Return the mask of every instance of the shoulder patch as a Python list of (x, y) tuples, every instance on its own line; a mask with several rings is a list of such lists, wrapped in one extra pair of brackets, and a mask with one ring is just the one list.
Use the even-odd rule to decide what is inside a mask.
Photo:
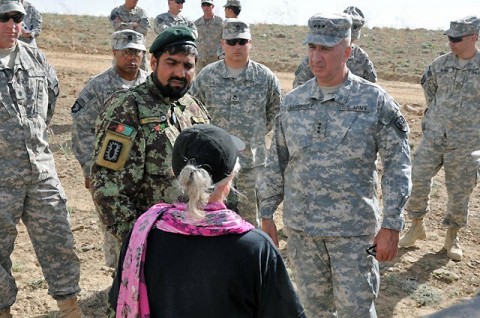
[(116, 133), (127, 137), (131, 137), (136, 131), (135, 128), (132, 127), (125, 124), (112, 121), (112, 122), (109, 123), (107, 127), (107, 131), (115, 132)]
[(408, 125), (406, 121), (402, 115), (398, 116), (394, 119), (394, 123), (396, 127), (400, 130), (404, 132), (407, 132), (408, 130)]
[(99, 153), (96, 159), (96, 164), (117, 171), (123, 168), (129, 156), (130, 152), (136, 132), (135, 128), (122, 123), (115, 122), (111, 121), (108, 125), (106, 130), (105, 139), (104, 139)]

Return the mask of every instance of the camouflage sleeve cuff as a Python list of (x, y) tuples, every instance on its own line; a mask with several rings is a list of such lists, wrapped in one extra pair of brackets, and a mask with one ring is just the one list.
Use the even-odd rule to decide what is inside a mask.
[(396, 218), (387, 218), (389, 219), (384, 218), (383, 222), (382, 220), (381, 228), (383, 228), (395, 230), (399, 231), (403, 229), (404, 223), (404, 221), (403, 216), (399, 216)]
[(260, 213), (260, 217), (266, 219), (273, 219), (273, 216), (278, 206), (281, 202), (283, 197), (280, 195), (276, 195), (278, 196), (273, 196), (269, 198), (261, 200), (259, 209)]

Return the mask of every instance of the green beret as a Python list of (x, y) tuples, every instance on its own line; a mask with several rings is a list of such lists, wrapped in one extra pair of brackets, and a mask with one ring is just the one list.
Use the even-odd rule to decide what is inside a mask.
[(177, 45), (191, 45), (197, 47), (195, 42), (196, 40), (196, 36), (192, 29), (186, 26), (172, 26), (160, 32), (152, 44), (149, 50), (150, 53), (154, 53), (159, 51), (166, 47)]

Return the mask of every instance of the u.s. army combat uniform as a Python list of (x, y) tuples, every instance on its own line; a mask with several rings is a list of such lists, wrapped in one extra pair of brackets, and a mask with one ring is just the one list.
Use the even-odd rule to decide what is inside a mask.
[(0, 61), (0, 160), (0, 178), (2, 182), (0, 192), (0, 309), (9, 307), (15, 302), (17, 291), (16, 284), (11, 272), (12, 264), (10, 258), (17, 235), (16, 225), (22, 220), (26, 227), (42, 270), (48, 285), (48, 293), (58, 300), (74, 297), (80, 290), (79, 286), (80, 264), (74, 250), (74, 239), (69, 224), (65, 193), (56, 173), (53, 155), (48, 144), (47, 126), (52, 118), (58, 93), (58, 80), (54, 70), (48, 63), (43, 55), (37, 48), (18, 42), (16, 49), (16, 56), (12, 68)]
[[(130, 10), (126, 8), (125, 4), (124, 4), (113, 9), (110, 16), (110, 21), (114, 30), (117, 31), (128, 29), (133, 30), (142, 34), (146, 37), (149, 30), (151, 26), (147, 15), (143, 9), (137, 6)], [(134, 26), (133, 23), (137, 23), (139, 25)]]
[(222, 50), (220, 42), (222, 38), (223, 24), (223, 20), (221, 17), (214, 15), (212, 19), (207, 20), (202, 16), (193, 23), (196, 25), (198, 33), (197, 48), (199, 52), (199, 56), (196, 64), (196, 68), (197, 74), (205, 66), (218, 60), (218, 56)]
[(377, 152), (383, 164), (382, 188), (383, 200), (383, 213), (382, 228), (401, 230), (403, 225), (402, 211), (410, 190), (410, 168), (409, 147), (407, 135), (408, 127), (397, 105), (387, 93), (375, 85), (350, 73), (334, 95), (324, 95), (317, 84), (316, 79), (312, 79), (285, 96), (282, 102), (279, 115), (276, 119), (273, 139), (259, 191), (261, 218), (271, 219), (279, 204), (283, 200), (283, 223), (289, 229), (288, 250), (302, 302), (310, 317), (324, 317), (336, 310), (338, 317), (374, 317), (374, 300), (378, 292), (379, 276), (377, 261), (364, 251), (371, 245), (380, 224), (379, 200), (377, 193)]
[[(143, 9), (137, 6), (130, 10), (126, 8), (125, 4), (124, 4), (115, 8), (111, 11), (110, 20), (114, 31), (126, 30), (128, 29), (133, 30), (142, 34), (146, 39), (148, 31), (151, 27), (149, 19), (147, 15)], [(145, 53), (142, 59), (141, 64), (141, 69), (148, 72), (149, 70), (149, 64), (148, 55)], [(134, 27), (134, 23), (139, 24)]]
[(191, 90), (192, 95), (196, 97), (205, 104), (212, 118), (212, 123), (226, 130), (230, 133), (242, 139), (247, 146), (240, 154), (241, 171), (237, 177), (235, 185), (241, 194), (238, 198), (238, 211), (241, 216), (254, 225), (258, 226), (257, 187), (257, 178), (262, 172), (265, 163), (266, 155), (265, 135), (272, 129), (275, 116), (279, 108), (281, 97), (281, 90), (279, 82), (275, 75), (265, 66), (250, 60), (245, 71), (237, 77), (232, 76), (226, 66), (225, 61), (221, 61), (208, 65), (200, 72), (194, 81)]
[[(82, 167), (85, 177), (90, 177), (90, 171), (92, 163), (92, 158), (95, 140), (95, 126), (96, 120), (105, 108), (105, 104), (108, 99), (114, 92), (127, 90), (130, 86), (126, 85), (116, 71), (115, 66), (96, 76), (89, 80), (72, 107), (71, 110), (72, 120), (72, 151)], [(139, 74), (133, 82), (131, 86), (135, 86), (146, 81), (148, 74), (144, 71), (139, 69)]]
[[(133, 81), (130, 86), (124, 83), (114, 67), (113, 67), (89, 80), (77, 99), (71, 109), (72, 121), (72, 149), (75, 156), (82, 168), (85, 178), (90, 180), (90, 172), (95, 141), (95, 128), (96, 120), (105, 108), (106, 101), (114, 92), (127, 90), (130, 87), (145, 82), (148, 74), (139, 68), (137, 78)], [(104, 247), (106, 266), (115, 267), (118, 261), (118, 257), (117, 252), (120, 248), (117, 243), (116, 238), (112, 238), (108, 231), (104, 231)]]
[(457, 55), (449, 53), (439, 57), (426, 69), (421, 81), (424, 91), (428, 108), (422, 122), (423, 137), (413, 156), (412, 174), (413, 190), (407, 209), (411, 218), (423, 218), (428, 212), (429, 197), (432, 179), (443, 165), (445, 172), (445, 179), (448, 195), (447, 213), (444, 220), (445, 225), (452, 228), (458, 228), (466, 226), (470, 196), (477, 183), (476, 163), (471, 156), (472, 151), (480, 149), (480, 53), (477, 49), (475, 56), (461, 68)]
[(157, 16), (154, 21), (154, 33), (158, 34), (165, 29), (169, 27), (178, 25), (182, 25), (186, 26), (190, 28), (194, 31), (195, 35), (198, 35), (196, 27), (194, 23), (184, 16), (180, 14), (176, 16), (168, 12), (166, 12), (158, 15)]
[(42, 28), (42, 16), (35, 7), (25, 0), (23, 3), (24, 9), (25, 7), (26, 14), (24, 18), (22, 27), (30, 32), (31, 37), (29, 38), (20, 36), (19, 39), (20, 40), (33, 46), (37, 47), (35, 38), (39, 36), (41, 32)]
[[(365, 79), (373, 83), (377, 82), (377, 75), (376, 71), (372, 62), (369, 58), (367, 53), (361, 48), (358, 45), (352, 44), (352, 49), (351, 54), (347, 62), (347, 66), (352, 73)], [(301, 85), (310, 79), (314, 77), (314, 75), (311, 71), (309, 65), (309, 60), (307, 55), (302, 61), (297, 68), (295, 72), (295, 77), (293, 83), (293, 89)]]
[(95, 203), (108, 230), (120, 240), (126, 235), (139, 215), (143, 213), (154, 204), (160, 202), (173, 202), (179, 194), (174, 184), (175, 179), (171, 170), (171, 156), (174, 140), (181, 130), (198, 123), (210, 123), (205, 108), (188, 94), (177, 100), (173, 100), (163, 97), (153, 82), (151, 74), (145, 82), (125, 92), (113, 95), (106, 109), (101, 116), (101, 122), (98, 128), (94, 154), (95, 161), (92, 167), (92, 190)]

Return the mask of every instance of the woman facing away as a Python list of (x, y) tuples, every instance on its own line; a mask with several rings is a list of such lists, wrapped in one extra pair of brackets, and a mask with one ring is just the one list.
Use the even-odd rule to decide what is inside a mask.
[(229, 193), (234, 177), (239, 172), (238, 154), (244, 147), (244, 142), (213, 125), (197, 125), (181, 132), (175, 143), (172, 155), (172, 168), (186, 199), (186, 203), (156, 204), (139, 218), (123, 247), (116, 276), (110, 294), (110, 304), (116, 312), (116, 317), (226, 318), (269, 317), (281, 318), (306, 317), (288, 276), (282, 257), (268, 236), (227, 208), (223, 203)]

